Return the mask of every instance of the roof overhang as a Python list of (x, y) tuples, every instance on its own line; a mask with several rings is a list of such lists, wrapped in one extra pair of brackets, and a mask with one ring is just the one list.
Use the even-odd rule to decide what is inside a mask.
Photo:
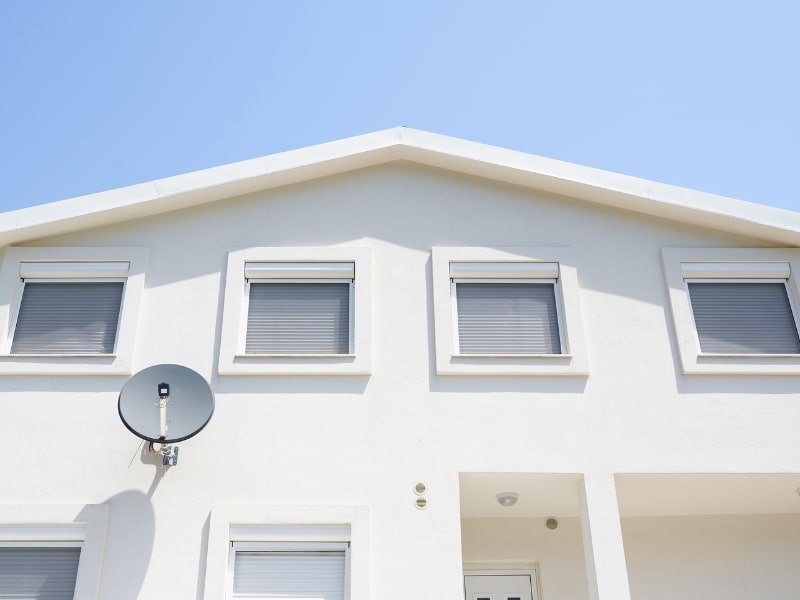
[(791, 246), (800, 246), (800, 213), (765, 206), (545, 158), (520, 152), (403, 127), (391, 129), (112, 190), (0, 214), (0, 245), (7, 245), (153, 215), (396, 161), (407, 161), (612, 207)]

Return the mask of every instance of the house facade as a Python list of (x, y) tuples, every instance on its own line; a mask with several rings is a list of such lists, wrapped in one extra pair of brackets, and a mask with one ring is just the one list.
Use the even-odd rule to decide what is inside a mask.
[[(205, 599), (252, 598), (540, 600), (795, 599), (800, 588), (800, 350), (796, 323), (800, 302), (800, 215), (406, 128), (400, 128), (0, 215), (0, 408), (5, 456), (0, 504), (0, 588), (33, 597), (124, 600), (138, 598)], [(179, 442), (179, 462), (170, 467), (119, 420), (118, 395), (128, 380), (149, 366), (179, 364), (200, 373), (215, 395), (215, 414), (198, 435)]]

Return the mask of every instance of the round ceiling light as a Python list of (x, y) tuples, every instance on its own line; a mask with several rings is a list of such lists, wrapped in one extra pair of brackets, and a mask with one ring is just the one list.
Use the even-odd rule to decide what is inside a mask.
[(514, 506), (517, 502), (519, 498), (519, 494), (515, 492), (502, 492), (496, 495), (497, 502), (504, 507), (510, 507)]

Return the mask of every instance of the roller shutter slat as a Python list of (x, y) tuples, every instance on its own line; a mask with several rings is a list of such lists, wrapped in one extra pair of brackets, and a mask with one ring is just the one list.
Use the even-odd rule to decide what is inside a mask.
[(459, 350), (460, 354), (558, 354), (562, 352), (560, 340), (554, 283), (467, 283), (457, 282), (456, 287), (457, 317), (458, 321)]
[(74, 548), (0, 548), (0, 598), (18, 598), (42, 600), (73, 600), (74, 591), (81, 548)]
[(124, 282), (26, 282), (17, 321), (11, 351), (14, 354), (113, 354), (124, 286)]
[(249, 305), (245, 353), (251, 354), (349, 354), (350, 324), (350, 283), (268, 283), (252, 282), (250, 286)]
[(800, 343), (785, 284), (781, 282), (747, 283), (728, 282), (722, 283), (707, 283), (689, 282), (688, 287), (701, 350), (707, 353), (738, 354), (800, 354)]
[(342, 552), (237, 552), (235, 557), (234, 590), (234, 598), (258, 597), (263, 598), (283, 598), (335, 600), (344, 600), (345, 582), (345, 556)]

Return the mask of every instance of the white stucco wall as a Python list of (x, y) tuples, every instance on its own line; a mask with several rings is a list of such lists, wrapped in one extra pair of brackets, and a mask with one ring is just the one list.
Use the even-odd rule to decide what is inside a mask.
[(558, 528), (554, 530), (547, 529), (544, 518), (513, 519), (509, 518), (487, 519), (465, 519), (462, 523), (463, 558), (465, 563), (502, 564), (519, 564), (527, 561), (535, 563), (536, 567), (541, 598), (584, 600), (588, 598), (586, 575), (582, 544), (580, 520), (574, 517), (558, 519)]
[[(679, 369), (660, 256), (661, 246), (764, 246), (764, 242), (693, 228), (408, 165), (395, 164), (71, 235), (30, 242), (36, 246), (141, 246), (149, 249), (146, 281), (135, 341), (134, 372), (156, 363), (180, 363), (196, 370), (210, 381), (218, 399), (214, 419), (198, 437), (180, 444), (180, 465), (164, 472), (119, 421), (115, 402), (125, 376), (5, 376), (0, 383), (0, 421), (6, 424), (3, 503), (106, 503), (111, 507), (100, 597), (120, 600), (157, 597), (202, 598), (209, 513), (213, 505), (348, 505), (369, 507), (371, 555), (369, 582), (372, 598), (459, 598), (462, 594), (458, 472), (796, 472), (800, 461), (795, 424), (800, 416), (796, 377), (683, 376)], [(590, 372), (589, 377), (484, 377), (435, 375), (430, 251), (440, 246), (570, 246), (576, 255)], [(358, 246), (372, 249), (372, 372), (370, 376), (219, 376), (216, 369), (228, 251), (253, 246)], [(411, 487), (420, 480), (428, 485), (428, 509), (416, 510)], [(543, 586), (572, 591), (585, 587), (579, 576), (565, 583), (543, 576)], [(582, 559), (571, 543), (558, 569), (574, 569)], [(470, 524), (463, 536), (485, 532), (487, 524)]]
[(797, 598), (800, 582), (800, 515), (708, 515), (685, 517), (631, 518), (622, 521), (632, 598), (636, 600), (664, 600), (678, 598), (689, 600), (704, 600), (720, 598), (791, 600)]
[[(796, 598), (800, 579), (800, 515), (713, 515), (623, 518), (622, 524), (632, 600), (670, 600), (675, 598), (700, 600), (729, 598), (755, 600), (766, 598), (789, 600)], [(588, 598), (579, 519), (562, 517), (556, 530), (547, 530), (544, 518), (467, 519), (461, 524), (465, 562), (489, 563), (494, 562), (518, 563), (531, 560), (537, 564), (541, 598), (581, 600)]]

